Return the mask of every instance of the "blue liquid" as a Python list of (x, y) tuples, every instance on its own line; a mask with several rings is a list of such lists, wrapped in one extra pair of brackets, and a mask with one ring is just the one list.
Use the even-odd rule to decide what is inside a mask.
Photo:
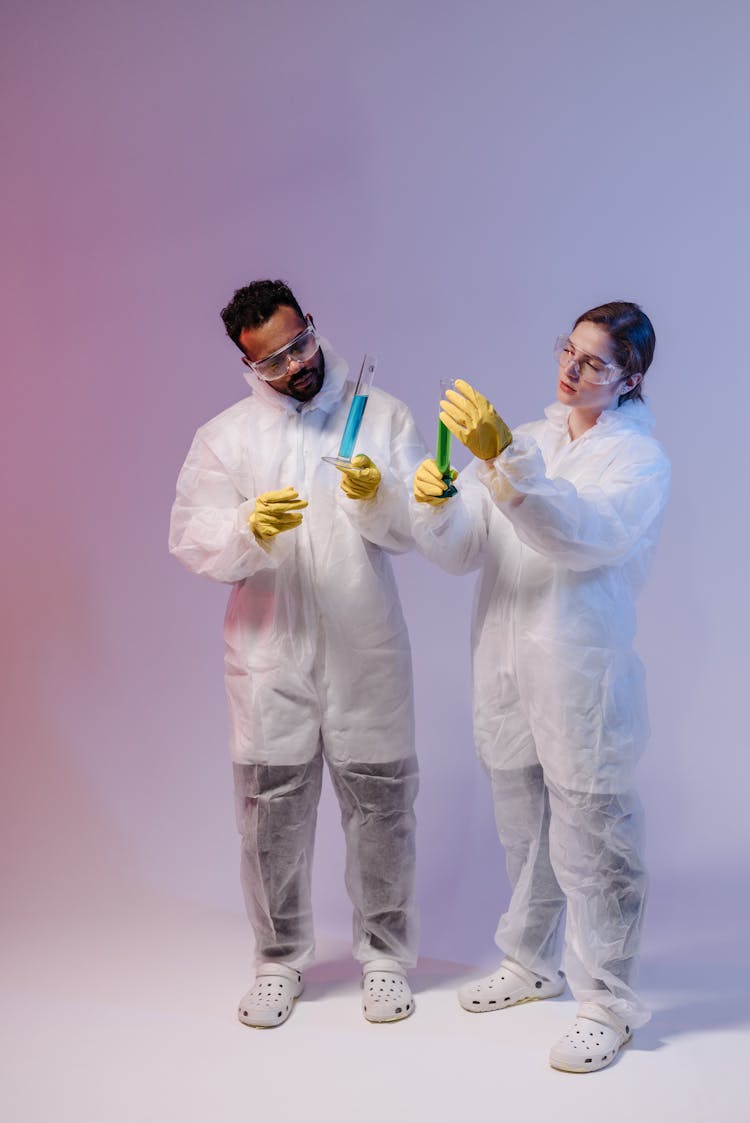
[(360, 428), (367, 401), (367, 395), (355, 395), (352, 400), (338, 454), (340, 458), (350, 460), (352, 456)]

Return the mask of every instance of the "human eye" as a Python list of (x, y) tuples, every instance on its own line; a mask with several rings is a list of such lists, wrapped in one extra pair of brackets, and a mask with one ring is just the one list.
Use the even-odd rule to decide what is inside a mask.
[(282, 372), (286, 367), (286, 356), (278, 356), (280, 357), (270, 358), (258, 364), (262, 371), (268, 375), (273, 375)]

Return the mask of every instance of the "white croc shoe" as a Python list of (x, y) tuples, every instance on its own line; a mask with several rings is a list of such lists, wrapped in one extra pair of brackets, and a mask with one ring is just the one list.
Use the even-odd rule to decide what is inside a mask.
[(459, 1003), (466, 1010), (473, 1013), (493, 1011), (528, 1002), (559, 996), (565, 990), (566, 982), (564, 972), (558, 971), (555, 979), (547, 979), (526, 969), (512, 960), (505, 958), (495, 973), (465, 985), (458, 990)]
[(576, 1020), (571, 1028), (551, 1048), (549, 1060), (551, 1067), (563, 1071), (578, 1073), (596, 1071), (612, 1063), (619, 1051), (632, 1037), (631, 1027), (605, 1007), (592, 1003), (581, 1003)]
[(403, 968), (396, 960), (386, 958), (369, 961), (363, 965), (363, 983), (362, 1008), (364, 1016), (368, 1021), (377, 1023), (398, 1021), (407, 1017), (413, 1012), (415, 1003)]
[(302, 976), (299, 971), (282, 963), (264, 962), (257, 967), (255, 983), (240, 1001), (238, 1009), (239, 1020), (247, 1025), (258, 1028), (270, 1028), (282, 1024), (289, 1017), (296, 998), (302, 993), (303, 987)]

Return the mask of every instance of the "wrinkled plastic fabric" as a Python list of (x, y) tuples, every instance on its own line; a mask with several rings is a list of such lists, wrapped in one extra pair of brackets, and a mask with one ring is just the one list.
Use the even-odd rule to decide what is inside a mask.
[[(320, 752), (310, 763), (289, 766), (234, 765), (237, 825), (242, 837), (241, 877), (247, 910), (256, 938), (256, 962), (279, 960), (301, 971), (314, 959), (314, 936), (311, 903), (311, 877), (316, 813), (321, 785), (323, 756)], [(418, 791), (417, 761), (414, 757), (385, 764), (328, 764), (339, 803), (346, 842), (346, 885), (353, 907), (354, 958), (363, 963), (387, 955), (407, 969), (416, 963), (417, 921), (413, 898), (415, 858), (413, 805)]]
[(604, 412), (595, 426), (573, 443), (567, 433), (568, 406), (550, 406), (546, 419), (514, 430), (513, 442), (495, 461), (480, 465), (475, 461), (458, 477), (459, 494), (439, 509), (412, 502), (413, 531), (422, 552), (450, 572), (460, 573), (481, 567), (473, 618), (474, 729), (479, 755), (489, 767), (519, 768), (541, 762), (548, 777), (569, 790), (611, 793), (630, 790), (635, 765), (648, 737), (643, 667), (632, 647), (636, 627), (635, 600), (649, 570), (668, 494), (670, 469), (662, 448), (649, 434), (651, 415), (645, 403), (628, 402), (618, 409)]
[[(355, 955), (368, 958), (389, 954), (407, 966), (414, 962), (416, 936), (412, 900), (414, 829), (412, 804), (416, 789), (412, 677), (409, 643), (388, 554), (412, 548), (407, 489), (425, 450), (406, 406), (376, 388), (371, 391), (358, 443), (382, 473), (376, 497), (361, 502), (341, 492), (339, 473), (320, 457), (337, 453), (353, 390), (345, 365), (322, 340), (326, 374), (322, 390), (308, 403), (298, 403), (248, 374), (253, 393), (198, 430), (179, 478), (170, 529), (170, 551), (193, 572), (233, 585), (225, 618), (225, 678), (229, 703), (231, 756), (242, 773), (242, 870), (249, 915), (256, 932), (259, 960), (278, 959), (300, 968), (311, 959), (310, 875), (322, 756), (326, 757), (339, 799), (347, 844), (347, 884), (355, 909)], [(308, 502), (301, 525), (260, 546), (247, 523), (258, 495), (291, 486)]]
[(611, 1009), (634, 1027), (648, 1021), (648, 1011), (634, 991), (647, 885), (642, 859), (643, 816), (640, 801), (634, 792), (609, 795), (571, 792), (545, 780), (541, 765), (520, 769), (499, 769), (490, 771), (498, 833), (505, 850), (512, 895), (508, 911), (500, 918), (495, 942), (512, 958), (536, 973), (552, 979), (560, 963), (566, 914), (564, 967), (572, 990), (579, 1001), (592, 1001)]
[[(573, 442), (568, 434), (568, 407), (556, 404), (546, 410), (546, 419), (514, 430), (512, 444), (493, 462), (470, 465), (457, 480), (458, 495), (438, 509), (412, 503), (413, 531), (421, 552), (454, 574), (481, 568), (473, 615), (474, 732), (479, 755), (492, 780), (499, 832), (506, 846), (514, 899), (497, 935), (501, 947), (523, 965), (547, 975), (559, 965), (559, 917), (567, 901), (569, 978), (575, 997), (610, 1005), (637, 1026), (649, 1016), (632, 991), (645, 885), (639, 850), (640, 826), (632, 772), (649, 736), (643, 668), (632, 646), (636, 628), (635, 599), (648, 574), (669, 492), (670, 466), (661, 446), (650, 435), (652, 417), (646, 403), (628, 402), (601, 415), (595, 426)], [(540, 798), (537, 778), (541, 775), (546, 797)]]
[[(358, 442), (383, 475), (374, 500), (347, 499), (339, 487), (340, 475), (320, 457), (336, 453), (354, 387), (346, 381), (346, 365), (323, 343), (327, 374), (322, 390), (304, 405), (249, 376), (254, 392), (199, 429), (179, 478), (170, 531), (170, 551), (192, 571), (234, 585), (225, 617), (225, 670), (230, 712), (231, 756), (238, 763), (295, 764), (313, 759), (321, 734), (329, 760), (392, 761), (413, 753), (413, 702), (409, 643), (388, 553), (411, 548), (407, 488), (425, 449), (406, 407), (388, 394), (372, 389)], [(247, 523), (258, 494), (291, 485), (309, 503), (300, 526), (277, 536), (270, 544), (258, 545)]]

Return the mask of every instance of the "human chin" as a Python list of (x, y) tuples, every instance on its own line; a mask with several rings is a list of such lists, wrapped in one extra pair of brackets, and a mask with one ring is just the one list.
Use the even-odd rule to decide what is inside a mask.
[(324, 370), (321, 362), (312, 367), (300, 370), (288, 384), (288, 393), (298, 401), (307, 401), (311, 399), (318, 393), (322, 386), (324, 377)]

